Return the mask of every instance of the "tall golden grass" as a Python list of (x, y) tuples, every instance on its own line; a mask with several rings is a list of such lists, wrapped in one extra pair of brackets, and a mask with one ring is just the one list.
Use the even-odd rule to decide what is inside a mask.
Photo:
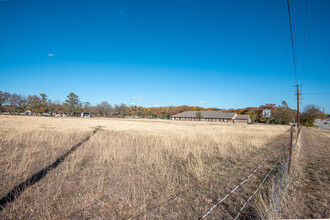
[(0, 217), (8, 219), (29, 218), (65, 219), (96, 218), (124, 219), (129, 217), (150, 219), (159, 218), (196, 218), (207, 210), (221, 192), (228, 190), (243, 176), (252, 170), (259, 161), (275, 148), (281, 145), (288, 129), (286, 126), (274, 126), (172, 121), (164, 120), (120, 119), (100, 119), (29, 117), (0, 116), (0, 151), (1, 155), (0, 196), (4, 196), (17, 184), (49, 164), (85, 137), (89, 136), (97, 126), (101, 126), (101, 130), (92, 136), (90, 140), (82, 145), (61, 164), (38, 183), (28, 188), (20, 197), (10, 204), (0, 213)]

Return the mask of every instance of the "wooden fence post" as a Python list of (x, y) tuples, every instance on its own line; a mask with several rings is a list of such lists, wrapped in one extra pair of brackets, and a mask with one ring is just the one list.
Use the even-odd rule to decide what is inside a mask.
[[(290, 152), (289, 159), (288, 170), (288, 174), (290, 173), (291, 163), (292, 152), (293, 142), (293, 126), (291, 126), (290, 133)], [(298, 128), (299, 130), (299, 127)]]

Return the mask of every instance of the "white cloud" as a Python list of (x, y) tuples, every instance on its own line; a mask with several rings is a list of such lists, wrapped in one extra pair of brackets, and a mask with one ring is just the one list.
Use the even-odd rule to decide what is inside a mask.
[(154, 107), (159, 107), (159, 105), (157, 104), (155, 104)]
[(142, 99), (144, 97), (140, 96), (133, 96), (132, 99)]
[(49, 57), (53, 57), (55, 55), (51, 53), (48, 54)]
[(206, 103), (208, 101), (199, 101), (200, 104)]
[(133, 102), (131, 103), (129, 104), (131, 105), (135, 105), (135, 103)]

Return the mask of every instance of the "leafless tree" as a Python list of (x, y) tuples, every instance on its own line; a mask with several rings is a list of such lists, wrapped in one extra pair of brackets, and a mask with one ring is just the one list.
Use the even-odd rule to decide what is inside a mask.
[(97, 105), (97, 109), (100, 115), (106, 116), (107, 114), (111, 113), (112, 107), (107, 101), (102, 101), (101, 103)]
[(4, 110), (4, 106), (8, 105), (9, 104), (10, 94), (11, 93), (0, 91), (0, 112), (3, 112)]
[(321, 108), (315, 105), (310, 104), (305, 106), (301, 115), (301, 120), (302, 124), (313, 124), (314, 120), (320, 118), (320, 119), (324, 119), (326, 118), (326, 114), (325, 114), (319, 109)]

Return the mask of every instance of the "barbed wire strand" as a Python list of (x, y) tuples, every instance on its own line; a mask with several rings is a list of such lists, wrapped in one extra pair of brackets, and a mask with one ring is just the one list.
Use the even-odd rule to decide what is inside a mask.
[(269, 214), (270, 210), (272, 210), (269, 217), (267, 218), (269, 219), (271, 218), (277, 207), (277, 202), (278, 204), (281, 195), (281, 191), (284, 185), (284, 183), (283, 185), (285, 179), (288, 168), (288, 163), (290, 154), (289, 156), (288, 154), (288, 158), (287, 158), (283, 174), (281, 180), (279, 187), (278, 192), (276, 195), (276, 198), (274, 203), (273, 204), (273, 208), (268, 211), (266, 215), (267, 217)]
[(233, 193), (242, 185), (253, 176), (264, 163), (274, 154), (281, 149), (283, 149), (285, 145), (279, 147), (260, 163), (258, 167), (248, 176), (238, 185), (229, 193), (218, 202), (209, 209), (209, 211), (200, 218), (203, 219), (207, 217), (215, 208), (223, 202)]
[(284, 154), (284, 152), (281, 157), (279, 159), (273, 166), (270, 170), (266, 175), (263, 180), (260, 184), (256, 191), (254, 191), (254, 192), (245, 203), (241, 208), (239, 212), (235, 218), (235, 220), (237, 220), (241, 213), (248, 203), (258, 191), (259, 191), (263, 184), (266, 180), (275, 167), (280, 161), (283, 158)]
[[(268, 219), (270, 219), (273, 215), (277, 208), (278, 203), (281, 199), (281, 191), (285, 184), (283, 184), (287, 173), (288, 167), (288, 163), (290, 155), (288, 155), (288, 158), (287, 158), (285, 167), (281, 180), (279, 187), (279, 191), (276, 196), (275, 202), (274, 202), (272, 210), (270, 214), (270, 216), (269, 215), (270, 209), (265, 216), (266, 219), (266, 216), (269, 216)], [(300, 130), (298, 130), (297, 133), (295, 140), (295, 145), (294, 143), (293, 150), (294, 150), (297, 144), (300, 132)], [(286, 191), (287, 188), (286, 187), (284, 191)]]

